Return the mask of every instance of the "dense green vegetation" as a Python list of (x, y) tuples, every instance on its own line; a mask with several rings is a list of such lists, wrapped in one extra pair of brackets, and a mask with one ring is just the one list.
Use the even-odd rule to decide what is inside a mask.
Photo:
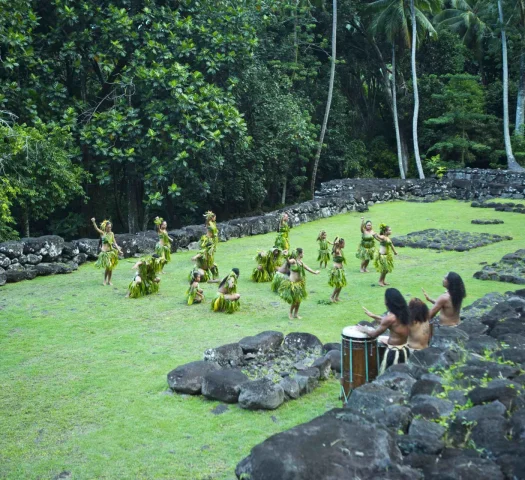
[[(320, 229), (326, 229), (330, 238), (341, 234), (346, 240), (348, 286), (342, 290), (340, 305), (325, 305), (332, 291), (327, 282), (328, 272), (308, 276), (306, 284), (311, 297), (301, 306), (302, 321), (288, 321), (286, 304), (270, 292), (267, 284), (253, 284), (249, 279), (257, 249), (272, 246), (274, 234), (237, 239), (218, 245), (217, 261), (222, 272), (233, 266), (240, 267), (241, 310), (233, 315), (210, 313), (210, 299), (216, 287), (206, 284), (207, 304), (187, 307), (184, 297), (192, 252), (176, 253), (163, 276), (159, 294), (137, 300), (123, 298), (132, 275), (132, 260), (121, 261), (114, 274), (114, 288), (102, 287), (102, 272), (87, 264), (71, 275), (39, 277), (32, 281), (5, 285), (0, 292), (0, 477), (7, 479), (56, 478), (62, 472), (69, 472), (74, 479), (232, 479), (236, 463), (256, 444), (270, 436), (339, 406), (337, 380), (329, 380), (313, 393), (271, 412), (247, 412), (234, 405), (218, 417), (210, 412), (219, 404), (199, 397), (167, 395), (166, 374), (177, 365), (199, 359), (206, 348), (232, 342), (264, 330), (307, 331), (316, 334), (323, 342), (338, 341), (343, 327), (366, 318), (360, 305), (380, 314), (384, 309), (382, 288), (376, 286), (377, 274), (358, 274), (359, 265), (353, 254), (360, 238), (358, 213), (351, 213), (295, 227), (290, 234), (292, 245), (305, 248), (305, 261), (314, 268), (317, 251), (316, 237)], [(501, 242), (463, 253), (400, 248), (393, 273), (387, 279), (407, 296), (420, 296), (424, 286), (432, 297), (442, 293), (441, 280), (450, 269), (461, 274), (467, 286), (466, 305), (488, 292), (513, 289), (509, 284), (472, 279), (481, 262), (492, 262), (524, 245), (523, 215), (470, 208), (469, 204), (451, 201), (427, 204), (394, 202), (374, 206), (369, 215), (376, 225), (386, 220), (398, 235), (429, 228), (458, 229), (471, 232), (487, 232), (514, 236), (512, 241)], [(503, 218), (504, 225), (470, 225), (471, 218)]]
[[(5, 140), (0, 143), (1, 190), (0, 240), (18, 235), (56, 233), (69, 237), (87, 234), (89, 217), (111, 217), (118, 231), (134, 232), (147, 227), (158, 212), (174, 227), (197, 221), (205, 210), (212, 207), (222, 219), (263, 210), (311, 197), (310, 184), (345, 176), (423, 176), (455, 165), (502, 167), (524, 161), (523, 121), (525, 94), (525, 12), (523, 2), (496, 2), (455, 0), (385, 0), (333, 3), (326, 0), (112, 0), (108, 1), (62, 0), (0, 0), (0, 132)], [(503, 123), (509, 116), (513, 136), (504, 136)]]

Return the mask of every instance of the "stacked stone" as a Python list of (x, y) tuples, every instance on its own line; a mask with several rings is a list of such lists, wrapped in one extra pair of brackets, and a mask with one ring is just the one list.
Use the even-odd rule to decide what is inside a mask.
[(396, 479), (449, 478), (484, 480), (525, 479), (525, 295), (525, 290), (504, 294), (489, 294), (465, 309), (462, 323), (458, 328), (442, 327), (437, 330), (431, 347), (415, 353), (407, 364), (393, 366), (373, 382), (353, 390), (346, 408), (334, 409), (311, 421), (269, 438), (252, 449), (250, 455), (239, 463), (236, 470), (237, 478), (263, 479), (270, 478), (285, 478), (289, 480), (329, 478), (373, 478)]

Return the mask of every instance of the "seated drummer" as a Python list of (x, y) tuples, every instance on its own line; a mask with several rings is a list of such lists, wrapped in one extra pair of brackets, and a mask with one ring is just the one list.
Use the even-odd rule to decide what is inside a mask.
[(432, 326), (429, 321), (430, 319), (429, 310), (425, 303), (417, 297), (410, 300), (408, 307), (410, 317), (409, 327), (408, 346), (411, 354), (415, 351), (424, 349), (428, 347), (432, 336)]
[(409, 311), (406, 301), (401, 293), (396, 288), (388, 288), (385, 292), (385, 304), (389, 311), (383, 317), (374, 314), (362, 307), (367, 315), (380, 323), (377, 328), (359, 325), (356, 327), (362, 332), (373, 338), (377, 338), (389, 328), (389, 336), (380, 337), (378, 340), (386, 344), (387, 350), (383, 358), (380, 369), (380, 374), (384, 373), (387, 368), (398, 363), (406, 363), (410, 353), (408, 347), (407, 341), (409, 333)]

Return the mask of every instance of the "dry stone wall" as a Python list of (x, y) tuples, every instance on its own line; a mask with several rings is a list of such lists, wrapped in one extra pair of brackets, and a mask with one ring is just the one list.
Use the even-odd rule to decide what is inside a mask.
[[(350, 211), (365, 212), (373, 203), (400, 200), (429, 202), (441, 199), (452, 199), (484, 201), (496, 197), (518, 199), (525, 199), (525, 174), (502, 170), (461, 169), (448, 172), (442, 179), (432, 178), (421, 180), (377, 179), (352, 179), (334, 180), (323, 183), (314, 200), (290, 206), (284, 209), (264, 215), (230, 220), (218, 224), (220, 239), (225, 242), (229, 239), (268, 233), (276, 230), (279, 216), (284, 211), (289, 213), (293, 226)], [(0, 286), (6, 283), (32, 279), (37, 276), (73, 272), (81, 263), (96, 259), (99, 240), (87, 238), (66, 242), (61, 237), (50, 235), (0, 243)], [(153, 252), (157, 238), (156, 231), (147, 231), (134, 234), (116, 234), (116, 240), (123, 249), (125, 258)], [(191, 225), (168, 232), (174, 238), (173, 251), (187, 248), (205, 233), (203, 225)]]

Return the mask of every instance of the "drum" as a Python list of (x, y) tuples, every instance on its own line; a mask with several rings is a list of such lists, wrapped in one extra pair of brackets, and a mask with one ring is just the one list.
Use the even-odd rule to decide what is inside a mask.
[(378, 375), (380, 364), (378, 352), (378, 347), (376, 339), (369, 338), (366, 334), (360, 331), (354, 326), (350, 326), (343, 329), (342, 334), (342, 346), (341, 353), (342, 357), (341, 374), (342, 401), (346, 404), (352, 390), (362, 385), (375, 379)]

